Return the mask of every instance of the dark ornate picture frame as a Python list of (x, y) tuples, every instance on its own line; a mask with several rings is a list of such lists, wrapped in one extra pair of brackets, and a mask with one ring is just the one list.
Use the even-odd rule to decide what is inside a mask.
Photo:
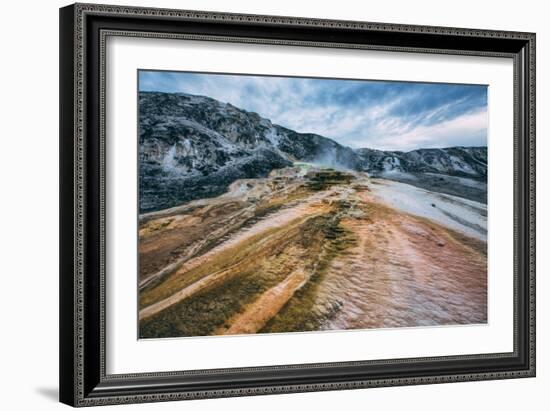
[[(531, 33), (297, 18), (83, 4), (76, 4), (60, 9), (60, 348), (60, 401), (75, 406), (83, 406), (359, 388), (527, 377), (535, 377), (535, 34)], [(105, 369), (105, 55), (107, 36), (125, 36), (268, 44), (510, 58), (514, 62), (514, 222), (514, 269), (514, 352), (440, 357), (344, 362), (205, 370), (174, 370), (169, 372), (108, 375)]]

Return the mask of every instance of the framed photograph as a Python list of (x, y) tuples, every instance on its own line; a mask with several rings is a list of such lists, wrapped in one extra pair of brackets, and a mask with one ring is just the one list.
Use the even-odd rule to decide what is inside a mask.
[(81, 406), (528, 377), (535, 377), (535, 34), (531, 33), (82, 4), (60, 9), (60, 202), (61, 206), (60, 307), (60, 400), (66, 404)]

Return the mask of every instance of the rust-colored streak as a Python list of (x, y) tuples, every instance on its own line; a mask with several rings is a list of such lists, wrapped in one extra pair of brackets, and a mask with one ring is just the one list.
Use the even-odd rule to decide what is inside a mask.
[(225, 329), (220, 329), (216, 334), (240, 334), (255, 333), (264, 327), (267, 322), (276, 315), (294, 294), (308, 279), (308, 275), (304, 271), (300, 270), (292, 273), (284, 280), (264, 293), (242, 313), (238, 314), (229, 321), (231, 325)]

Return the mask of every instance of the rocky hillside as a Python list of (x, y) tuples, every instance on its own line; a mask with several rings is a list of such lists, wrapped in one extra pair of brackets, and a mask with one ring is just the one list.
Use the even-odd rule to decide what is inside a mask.
[(288, 166), (298, 160), (333, 167), (369, 172), (375, 174), (394, 173), (432, 173), (466, 177), (482, 180), (486, 179), (487, 148), (471, 148), (423, 149), (406, 153), (381, 151), (368, 149), (353, 150), (323, 136), (307, 133), (299, 133), (272, 123), (259, 115), (207, 97), (176, 93), (139, 92), (140, 213), (168, 208), (194, 199), (214, 197), (223, 193), (232, 182), (238, 179), (265, 177), (271, 170)]
[(487, 173), (487, 147), (451, 147), (447, 148), (419, 149), (408, 152), (390, 151), (383, 151), (364, 148), (355, 151), (363, 161), (362, 168), (374, 174), (388, 172), (425, 173), (435, 173), (474, 178), (485, 178)]

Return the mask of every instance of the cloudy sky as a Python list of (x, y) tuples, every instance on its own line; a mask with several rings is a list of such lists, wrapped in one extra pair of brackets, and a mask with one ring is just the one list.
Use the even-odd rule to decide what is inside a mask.
[(140, 71), (138, 88), (143, 91), (180, 92), (208, 96), (246, 110), (255, 112), (275, 123), (300, 132), (316, 133), (333, 139), (344, 145), (356, 148), (366, 147), (379, 149), (408, 151), (418, 148), (430, 148), (456, 146), (485, 146), (487, 142), (487, 87), (480, 85), (464, 85), (379, 81), (318, 79), (260, 76), (204, 74), (176, 72)]

